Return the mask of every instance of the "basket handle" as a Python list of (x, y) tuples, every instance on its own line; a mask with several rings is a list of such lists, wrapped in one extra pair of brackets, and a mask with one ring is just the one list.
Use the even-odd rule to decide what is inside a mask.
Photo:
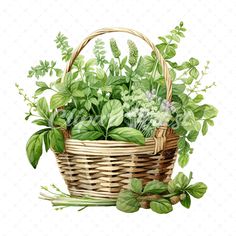
[(65, 73), (69, 72), (75, 60), (80, 53), (87, 44), (94, 38), (100, 35), (102, 35), (106, 33), (118, 32), (122, 32), (131, 34), (140, 38), (146, 42), (152, 49), (156, 55), (156, 56), (159, 61), (162, 68), (166, 86), (166, 99), (171, 102), (172, 94), (172, 83), (169, 72), (167, 63), (166, 62), (161, 54), (157, 48), (146, 36), (139, 32), (135, 30), (126, 28), (102, 28), (92, 33), (86, 37), (72, 53), (71, 57), (66, 67)]

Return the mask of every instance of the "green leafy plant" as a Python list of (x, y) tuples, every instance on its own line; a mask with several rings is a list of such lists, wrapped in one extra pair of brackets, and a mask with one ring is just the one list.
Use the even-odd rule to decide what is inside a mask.
[[(204, 93), (216, 84), (203, 86), (203, 82), (208, 70), (208, 61), (201, 72), (199, 68), (199, 61), (192, 57), (181, 63), (174, 61), (179, 42), (183, 39), (186, 30), (182, 22), (167, 35), (159, 38), (160, 42), (156, 45), (169, 65), (173, 88), (173, 98), (171, 103), (165, 100), (166, 89), (160, 63), (154, 54), (143, 56), (139, 56), (138, 48), (133, 41), (127, 40), (128, 55), (123, 57), (120, 49), (115, 39), (111, 39), (109, 43), (112, 57), (107, 57), (105, 43), (101, 39), (95, 40), (94, 51), (94, 58), (86, 59), (81, 54), (77, 57), (72, 66), (70, 72), (63, 74), (61, 69), (56, 67), (58, 61), (40, 61), (38, 65), (31, 67), (27, 77), (36, 79), (36, 89), (32, 97), (28, 96), (20, 86), (16, 85), (19, 92), (23, 97), (29, 107), (29, 111), (25, 114), (27, 120), (33, 118), (33, 123), (43, 127), (30, 137), (26, 146), (27, 156), (32, 166), (36, 168), (42, 152), (51, 149), (58, 154), (64, 151), (64, 137), (70, 137), (81, 140), (96, 140), (101, 139), (131, 142), (141, 145), (145, 145), (145, 138), (149, 138), (155, 133), (155, 129), (164, 125), (172, 128), (180, 137), (178, 143), (179, 157), (178, 162), (182, 168), (186, 165), (193, 150), (190, 144), (196, 140), (201, 132), (205, 136), (209, 127), (215, 125), (213, 120), (217, 114), (217, 110), (214, 106), (204, 103)], [(67, 37), (60, 32), (55, 39), (57, 48), (61, 51), (62, 61), (69, 61), (73, 50), (69, 43)], [(166, 209), (167, 202), (164, 200), (160, 203), (152, 203), (153, 209), (157, 209), (161, 205)], [(50, 82), (42, 79), (47, 77), (54, 78)]]
[(165, 183), (155, 180), (149, 182), (144, 185), (140, 179), (134, 178), (130, 180), (129, 189), (125, 189), (121, 190), (117, 199), (109, 199), (89, 197), (73, 197), (63, 192), (53, 184), (50, 188), (46, 187), (42, 187), (43, 191), (39, 194), (41, 199), (51, 201), (52, 205), (58, 210), (68, 207), (81, 207), (80, 210), (90, 206), (115, 206), (119, 210), (126, 213), (130, 213), (137, 212), (140, 208), (149, 209), (159, 214), (166, 214), (172, 211), (174, 205), (180, 202), (182, 206), (188, 209), (191, 205), (191, 196), (197, 199), (203, 197), (206, 192), (207, 187), (204, 183), (200, 182), (194, 184), (190, 184), (192, 177), (192, 171), (188, 177), (181, 172), (169, 183)]

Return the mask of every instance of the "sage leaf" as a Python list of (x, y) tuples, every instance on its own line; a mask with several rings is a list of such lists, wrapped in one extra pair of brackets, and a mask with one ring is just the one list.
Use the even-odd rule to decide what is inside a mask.
[(101, 123), (103, 127), (107, 130), (111, 127), (118, 126), (123, 122), (123, 109), (120, 101), (118, 100), (112, 99), (114, 100), (110, 100), (103, 106), (101, 114)]
[(130, 190), (136, 193), (141, 193), (142, 191), (142, 182), (141, 180), (136, 178), (132, 178), (130, 181)]
[(119, 127), (121, 128), (116, 128), (112, 130), (109, 132), (109, 136), (113, 139), (119, 141), (123, 141), (132, 142), (137, 144), (144, 145), (145, 143), (145, 139), (141, 131), (137, 130), (133, 128), (127, 127)]
[(134, 194), (129, 190), (121, 190), (121, 191), (118, 196), (116, 204), (117, 209), (124, 212), (128, 213), (132, 213), (138, 211), (140, 207), (140, 205)]
[(186, 190), (188, 191), (188, 193), (194, 197), (200, 199), (198, 198), (204, 197), (202, 196), (206, 193), (207, 187), (204, 183), (200, 182), (189, 186)]
[(158, 199), (160, 200), (153, 201), (150, 203), (150, 207), (152, 210), (153, 211), (160, 214), (165, 214), (171, 212), (173, 209), (172, 204), (166, 199)]
[(153, 194), (159, 194), (164, 192), (168, 189), (168, 185), (164, 183), (157, 180), (155, 180), (148, 182), (145, 186), (143, 192), (144, 194), (148, 193)]
[(49, 117), (49, 109), (46, 99), (43, 97), (39, 99), (37, 103), (37, 110), (40, 116), (46, 119), (50, 118)]
[(72, 139), (85, 140), (95, 140), (103, 136), (103, 133), (98, 124), (94, 122), (90, 121), (81, 121), (74, 126), (71, 131), (71, 135)]
[(62, 153), (64, 150), (64, 137), (62, 131), (56, 128), (53, 128), (49, 133), (50, 145), (51, 149), (55, 151), (57, 153)]
[(190, 196), (186, 191), (185, 195), (186, 195), (185, 199), (184, 199), (180, 201), (183, 206), (188, 209), (190, 208), (191, 204), (191, 197)]

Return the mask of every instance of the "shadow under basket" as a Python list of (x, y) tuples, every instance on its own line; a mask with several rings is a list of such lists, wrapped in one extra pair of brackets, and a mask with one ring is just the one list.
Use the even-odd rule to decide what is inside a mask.
[(158, 180), (166, 182), (170, 180), (177, 154), (177, 148), (178, 136), (174, 134), (173, 130), (164, 128), (159, 128), (156, 132), (155, 137), (146, 139), (145, 145), (142, 146), (132, 143), (117, 141), (102, 140), (88, 141), (83, 141), (71, 139), (69, 138), (65, 140), (65, 152), (61, 154), (56, 154), (57, 161), (61, 173), (67, 185), (70, 194), (74, 196), (84, 196), (86, 195), (95, 197), (116, 198), (121, 189), (127, 188), (131, 178), (139, 178), (145, 183), (152, 180)]

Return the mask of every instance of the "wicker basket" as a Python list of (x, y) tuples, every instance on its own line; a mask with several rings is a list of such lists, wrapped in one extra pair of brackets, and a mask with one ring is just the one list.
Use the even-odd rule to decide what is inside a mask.
[[(78, 196), (87, 195), (97, 197), (116, 198), (119, 192), (123, 188), (127, 188), (130, 178), (138, 178), (142, 179), (144, 183), (151, 180), (156, 179), (163, 181), (169, 181), (171, 176), (176, 158), (178, 137), (170, 128), (164, 127), (157, 129), (154, 137), (146, 139), (145, 145), (141, 146), (133, 143), (117, 141), (100, 140), (90, 141), (84, 141), (76, 140), (66, 137), (65, 142), (65, 152), (61, 154), (56, 154), (57, 161), (62, 175), (67, 185), (71, 195)], [(74, 61), (84, 47), (96, 36), (111, 32), (124, 32), (132, 34), (144, 40), (152, 49), (161, 64), (166, 85), (166, 99), (171, 101), (172, 93), (172, 85), (167, 65), (162, 56), (152, 42), (142, 34), (134, 30), (123, 28), (104, 28), (93, 33), (83, 40), (81, 44), (75, 49), (64, 73), (71, 71), (70, 70)]]

